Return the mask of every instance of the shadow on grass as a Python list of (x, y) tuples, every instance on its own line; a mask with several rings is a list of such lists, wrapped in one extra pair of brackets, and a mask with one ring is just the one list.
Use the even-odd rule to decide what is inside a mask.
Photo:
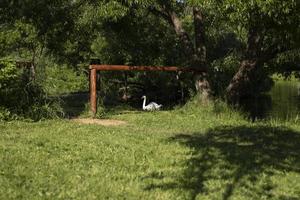
[(170, 139), (173, 142), (177, 142), (191, 149), (192, 154), (184, 165), (185, 169), (182, 177), (166, 184), (149, 185), (146, 190), (160, 189), (165, 190), (179, 189), (190, 192), (190, 199), (196, 199), (197, 196), (209, 196), (213, 193), (218, 193), (218, 198), (212, 198), (226, 200), (235, 195), (237, 189), (240, 195), (253, 199), (260, 199), (263, 197), (269, 199), (299, 199), (300, 195), (300, 191), (290, 196), (274, 196), (272, 190), (277, 187), (271, 179), (274, 174), (279, 172), (284, 175), (290, 172), (300, 173), (300, 133), (294, 131), (285, 127), (277, 127), (257, 126), (241, 126), (237, 127), (223, 126), (210, 130), (205, 134), (198, 133), (190, 134), (180, 134)]
[(64, 112), (67, 118), (72, 118), (80, 116), (84, 111), (86, 109), (85, 106), (89, 101), (89, 93), (87, 92), (80, 92), (78, 93), (72, 93), (65, 95), (60, 96), (63, 102), (63, 104), (62, 104)]

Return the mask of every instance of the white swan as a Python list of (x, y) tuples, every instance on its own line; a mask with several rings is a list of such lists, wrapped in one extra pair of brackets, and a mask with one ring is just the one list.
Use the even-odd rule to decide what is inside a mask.
[(148, 111), (161, 110), (159, 109), (163, 106), (160, 104), (160, 105), (154, 102), (149, 103), (146, 107), (146, 96), (143, 96), (142, 99), (144, 99), (143, 104), (143, 110)]

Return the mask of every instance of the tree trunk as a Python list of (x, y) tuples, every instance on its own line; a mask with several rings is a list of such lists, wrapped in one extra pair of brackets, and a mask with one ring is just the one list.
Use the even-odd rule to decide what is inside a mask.
[(30, 79), (31, 81), (35, 81), (36, 79), (36, 70), (35, 63), (32, 62), (30, 68)]
[(240, 67), (238, 71), (233, 78), (230, 83), (226, 90), (227, 92), (227, 99), (232, 103), (238, 103), (240, 102), (240, 98), (243, 97), (252, 96), (254, 91), (252, 89), (252, 84), (254, 84), (256, 71), (258, 67), (258, 64), (256, 60), (246, 60), (246, 59), (241, 62)]
[(234, 104), (239, 103), (242, 97), (247, 97), (255, 95), (256, 91), (255, 92), (253, 87), (258, 79), (257, 72), (262, 65), (263, 60), (260, 58), (262, 57), (261, 46), (263, 41), (263, 37), (261, 36), (262, 32), (261, 27), (260, 29), (256, 23), (249, 28), (247, 46), (244, 58), (241, 62), (238, 72), (235, 74), (226, 90), (227, 94), (227, 99), (229, 102)]
[(193, 56), (193, 67), (203, 68), (205, 72), (202, 73), (195, 76), (195, 82), (196, 88), (198, 92), (200, 95), (200, 100), (205, 103), (207, 103), (211, 98), (211, 92), (212, 94), (211, 86), (208, 80), (207, 65), (207, 55), (205, 41), (205, 35), (204, 18), (202, 12), (199, 8), (195, 7), (193, 9), (194, 24), (195, 40), (195, 52)]
[(203, 103), (208, 103), (211, 99), (211, 93), (212, 93), (210, 84), (208, 80), (208, 74), (206, 72), (202, 72), (204, 73), (198, 74), (195, 77), (195, 86), (200, 98), (200, 101)]
[(196, 88), (201, 97), (201, 99), (205, 102), (209, 101), (211, 94), (211, 87), (208, 78), (206, 56), (205, 35), (204, 20), (202, 12), (199, 8), (193, 8), (194, 26), (195, 38), (195, 42), (193, 42), (184, 28), (182, 22), (175, 12), (168, 6), (163, 6), (161, 11), (152, 8), (151, 11), (155, 13), (158, 13), (172, 25), (175, 31), (179, 38), (182, 42), (184, 47), (184, 51), (191, 66), (197, 68), (203, 69), (204, 72), (196, 75), (195, 78), (195, 82)]
[(171, 24), (172, 24), (175, 31), (179, 38), (182, 42), (184, 46), (184, 51), (186, 55), (190, 57), (191, 56), (195, 55), (194, 45), (193, 44), (188, 34), (183, 27), (182, 23), (178, 16), (177, 15), (174, 11), (169, 11), (168, 14), (170, 18)]
[(202, 67), (205, 67), (206, 65), (207, 52), (206, 47), (205, 35), (204, 18), (202, 13), (200, 9), (195, 7), (194, 9), (193, 7), (194, 26), (195, 38), (195, 58), (193, 58), (203, 65)]

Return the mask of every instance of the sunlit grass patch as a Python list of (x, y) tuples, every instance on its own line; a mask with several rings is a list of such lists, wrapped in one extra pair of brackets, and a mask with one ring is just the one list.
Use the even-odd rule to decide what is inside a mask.
[(37, 123), (20, 122), (0, 123), (0, 199), (296, 199), (300, 197), (300, 139), (299, 126), (295, 124), (275, 122), (248, 123), (240, 115), (230, 111), (221, 113), (215, 112), (213, 106), (208, 106), (197, 109), (183, 108), (171, 111), (149, 112), (134, 111), (112, 113), (109, 118), (125, 121), (128, 125), (122, 126), (105, 127), (98, 125), (87, 125), (65, 120), (44, 121)]

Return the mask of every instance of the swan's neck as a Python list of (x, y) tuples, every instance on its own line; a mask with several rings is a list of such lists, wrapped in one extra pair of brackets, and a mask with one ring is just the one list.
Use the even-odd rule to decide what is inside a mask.
[(143, 103), (143, 109), (145, 109), (146, 105), (146, 98), (145, 96)]

